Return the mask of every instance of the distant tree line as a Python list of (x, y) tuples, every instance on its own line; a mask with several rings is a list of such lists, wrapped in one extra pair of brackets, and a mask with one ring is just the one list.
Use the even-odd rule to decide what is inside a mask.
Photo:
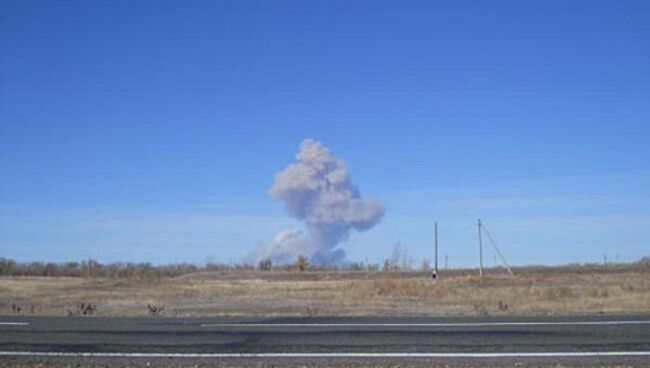
[[(17, 262), (13, 260), (0, 257), (0, 276), (38, 276), (61, 277), (91, 277), (114, 278), (151, 279), (180, 276), (197, 272), (238, 270), (285, 271), (334, 271), (338, 270), (351, 271), (411, 271), (415, 269), (413, 260), (403, 248), (395, 245), (390, 256), (382, 264), (357, 262), (325, 266), (309, 264), (307, 257), (299, 256), (293, 264), (274, 265), (270, 260), (262, 260), (255, 266), (247, 264), (229, 264), (209, 262), (203, 265), (185, 263), (158, 265), (147, 263), (113, 262), (104, 264), (94, 260), (58, 263), (50, 262)], [(632, 268), (642, 270), (650, 270), (650, 257), (646, 257), (637, 262), (605, 266), (596, 264), (575, 264), (559, 266), (564, 269), (585, 270), (606, 268), (611, 270)], [(522, 271), (530, 271), (541, 272), (556, 270), (556, 268), (547, 266), (524, 266), (516, 268)], [(427, 271), (430, 266), (428, 260), (423, 260), (419, 267), (419, 271)], [(459, 269), (454, 271), (463, 272)]]
[[(175, 277), (197, 272), (212, 271), (244, 270), (279, 271), (334, 271), (338, 270), (357, 271), (378, 271), (383, 269), (379, 264), (357, 262), (334, 265), (311, 265), (307, 257), (299, 256), (294, 263), (276, 265), (267, 259), (260, 261), (257, 265), (243, 264), (229, 264), (209, 262), (203, 265), (188, 263), (157, 265), (145, 262), (124, 262), (102, 263), (95, 260), (86, 260), (79, 262), (18, 262), (14, 260), (0, 257), (0, 276), (34, 276), (57, 277), (92, 277), (115, 278), (144, 279), (154, 279), (164, 277)], [(384, 264), (383, 270), (391, 270), (402, 269), (399, 267), (392, 267), (387, 269)]]
[(211, 263), (201, 266), (189, 263), (184, 263), (161, 265), (154, 265), (149, 263), (116, 262), (104, 264), (94, 260), (78, 262), (65, 262), (61, 263), (47, 262), (18, 262), (5, 258), (0, 258), (0, 276), (41, 276), (64, 277), (96, 277), (150, 279), (165, 277), (174, 277), (201, 271), (223, 270), (232, 268), (227, 265)]
[[(146, 262), (122, 262), (102, 263), (91, 259), (78, 262), (18, 262), (11, 259), (0, 257), (0, 276), (35, 276), (58, 277), (96, 277), (113, 278), (152, 279), (164, 277), (175, 277), (197, 272), (210, 271), (243, 270), (257, 270), (268, 271), (272, 270), (291, 271), (324, 271), (328, 270), (369, 271), (404, 271), (413, 270), (413, 260), (405, 249), (400, 244), (396, 244), (393, 248), (389, 257), (382, 264), (378, 263), (351, 262), (335, 265), (311, 265), (306, 256), (297, 256), (295, 263), (275, 265), (270, 259), (263, 259), (257, 265), (243, 264), (231, 264), (208, 262), (203, 265), (184, 263), (157, 265)], [(421, 269), (428, 268), (428, 264), (425, 260)]]

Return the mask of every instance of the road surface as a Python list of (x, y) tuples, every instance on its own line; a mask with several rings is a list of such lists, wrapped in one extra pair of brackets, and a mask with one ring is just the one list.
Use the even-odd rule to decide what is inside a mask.
[(581, 363), (650, 365), (650, 314), (619, 316), (535, 317), (377, 318), (373, 317), (236, 319), (230, 318), (185, 318), (23, 317), (8, 316), (0, 317), (0, 360), (37, 358), (42, 360), (71, 359), (130, 360), (159, 359), (186, 361), (232, 362), (319, 363), (345, 364), (349, 362), (383, 363), (390, 362), (428, 362), (445, 363), (456, 362), (498, 365), (516, 362), (545, 363), (577, 362)]

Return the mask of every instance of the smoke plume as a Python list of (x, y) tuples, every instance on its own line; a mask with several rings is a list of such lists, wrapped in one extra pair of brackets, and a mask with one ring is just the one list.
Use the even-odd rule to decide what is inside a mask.
[(294, 262), (299, 255), (307, 256), (312, 264), (331, 264), (340, 262), (345, 258), (345, 251), (337, 246), (347, 238), (351, 229), (359, 231), (370, 229), (382, 219), (384, 212), (382, 204), (377, 201), (362, 198), (358, 190), (351, 181), (345, 161), (334, 156), (326, 146), (311, 139), (305, 139), (300, 145), (300, 150), (296, 157), (298, 162), (291, 164), (275, 175), (273, 184), (268, 193), (273, 197), (284, 201), (288, 215), (305, 222), (306, 233), (299, 229), (289, 229), (279, 232), (272, 241), (260, 245), (254, 257), (256, 261), (269, 259), (276, 263)]

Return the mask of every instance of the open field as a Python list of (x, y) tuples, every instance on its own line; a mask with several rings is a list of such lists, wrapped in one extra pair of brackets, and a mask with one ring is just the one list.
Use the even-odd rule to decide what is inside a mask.
[[(641, 263), (631, 265), (603, 266), (533, 267), (515, 269), (516, 277), (509, 277), (501, 270), (489, 270), (482, 279), (469, 270), (452, 270), (442, 273), (439, 280), (430, 280), (423, 272), (309, 271), (305, 272), (241, 270), (202, 272), (172, 278), (140, 279), (84, 278), (78, 277), (0, 277), (0, 314), (64, 316), (84, 313), (80, 303), (97, 307), (88, 313), (104, 316), (144, 316), (148, 315), (171, 316), (356, 316), (360, 315), (407, 316), (483, 315), (548, 315), (614, 313), (650, 313), (650, 266)], [(154, 313), (148, 306), (165, 308)]]

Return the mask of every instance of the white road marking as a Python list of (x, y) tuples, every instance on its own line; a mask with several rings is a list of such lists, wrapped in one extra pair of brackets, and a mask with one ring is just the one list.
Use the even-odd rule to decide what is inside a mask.
[(650, 325), (650, 321), (636, 320), (638, 321), (577, 321), (555, 322), (490, 322), (468, 323), (296, 323), (292, 324), (288, 323), (212, 323), (200, 324), (203, 328), (214, 327), (285, 327), (289, 328), (294, 327), (484, 327), (507, 326), (560, 326), (583, 325)]
[(147, 353), (71, 352), (41, 352), (19, 351), (0, 351), (0, 356), (29, 356), (52, 357), (98, 357), (143, 358), (546, 358), (573, 357), (577, 358), (594, 357), (623, 357), (650, 356), (650, 351), (614, 351), (592, 352), (516, 352), (494, 353), (355, 353), (351, 352), (329, 353)]
[(29, 323), (25, 322), (0, 322), (0, 325), (18, 325), (20, 326), (25, 325), (29, 325)]

